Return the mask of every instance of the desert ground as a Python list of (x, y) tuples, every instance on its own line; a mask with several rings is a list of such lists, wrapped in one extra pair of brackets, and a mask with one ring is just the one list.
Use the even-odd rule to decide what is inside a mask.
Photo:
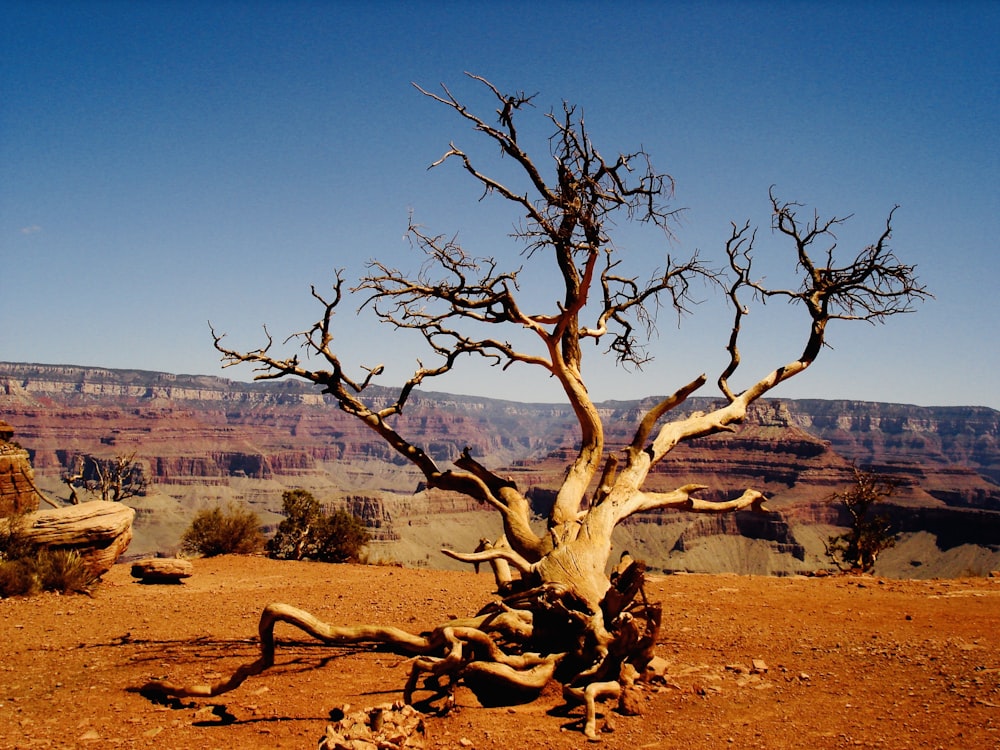
[[(276, 600), (300, 606), (334, 624), (372, 622), (421, 631), (453, 615), (468, 615), (492, 597), (492, 577), (484, 573), (274, 561), (258, 557), (195, 559), (195, 575), (178, 585), (145, 585), (132, 580), (128, 565), (115, 566), (90, 597), (50, 595), (0, 600), (0, 746), (5, 748), (86, 747), (181, 749), (316, 748), (333, 710), (348, 705), (357, 710), (399, 699), (408, 673), (406, 659), (389, 654), (327, 647), (282, 624), (276, 629), (280, 642), (275, 668), (216, 698), (154, 702), (136, 690), (147, 681), (212, 682), (257, 656), (256, 623), (262, 606)], [(652, 579), (646, 593), (665, 604), (658, 653), (670, 663), (666, 684), (643, 691), (643, 716), (623, 716), (606, 703), (600, 722), (604, 748), (627, 748), (1000, 748), (1000, 578), (907, 581), (848, 576), (782, 578), (724, 575), (672, 575)], [(566, 708), (557, 687), (546, 691), (536, 702), (507, 708), (484, 708), (462, 687), (450, 715), (427, 718), (427, 748), (579, 748), (589, 744), (580, 732), (581, 708)]]

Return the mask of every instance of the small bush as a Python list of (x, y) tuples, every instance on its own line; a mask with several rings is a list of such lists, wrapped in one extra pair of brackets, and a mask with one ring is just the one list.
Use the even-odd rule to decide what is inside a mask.
[(75, 550), (56, 549), (52, 550), (42, 549), (35, 559), (36, 574), (41, 588), (46, 591), (54, 591), (65, 594), (72, 593), (88, 593), (97, 580), (90, 567)]
[(363, 549), (370, 539), (370, 533), (357, 517), (342, 509), (334, 509), (325, 513), (321, 523), (317, 527), (315, 535), (315, 549), (313, 559), (326, 562), (361, 562)]
[(25, 518), (23, 514), (17, 514), (3, 520), (0, 526), (0, 561), (13, 561), (33, 557), (37, 554), (38, 548), (30, 539), (25, 530)]
[(226, 511), (219, 508), (199, 511), (182, 537), (182, 550), (208, 557), (224, 554), (253, 554), (261, 551), (264, 545), (264, 537), (261, 531), (259, 519), (255, 513), (246, 508), (230, 505)]
[(38, 593), (40, 589), (38, 578), (35, 574), (34, 565), (30, 559), (21, 559), (17, 560), (0, 562), (0, 598), (5, 598), (13, 596), (28, 596)]
[(361, 560), (364, 548), (370, 540), (369, 532), (357, 517), (342, 509), (324, 510), (312, 494), (304, 490), (291, 490), (282, 494), (284, 520), (279, 524), (276, 534), (266, 543), (269, 556), (277, 559), (310, 560), (325, 562), (356, 562)]
[(29, 596), (44, 591), (55, 591), (61, 593), (87, 593), (98, 579), (76, 551), (61, 549), (49, 549), (35, 545), (23, 531), (23, 517), (15, 516), (8, 521), (0, 535), (0, 598), (15, 596)]

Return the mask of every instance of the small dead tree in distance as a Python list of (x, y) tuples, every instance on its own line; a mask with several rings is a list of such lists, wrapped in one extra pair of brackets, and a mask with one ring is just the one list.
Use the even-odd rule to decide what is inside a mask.
[[(582, 117), (569, 103), (549, 113), (551, 170), (522, 147), (517, 126), (535, 97), (519, 93), (507, 96), (483, 78), (470, 76), (497, 99), (496, 120), (473, 113), (444, 85), (440, 93), (417, 89), (461, 118), (515, 164), (523, 186), (495, 180), (454, 142), (434, 166), (457, 162), (485, 194), (508, 201), (526, 217), (517, 230), (529, 262), (551, 262), (559, 292), (549, 310), (532, 310), (519, 294), (519, 270), (505, 270), (497, 260), (470, 257), (456, 240), (428, 233), (411, 222), (408, 235), (426, 260), (414, 277), (376, 260), (351, 292), (391, 327), (418, 332), (437, 359), (435, 366), (419, 365), (391, 403), (366, 401), (366, 389), (384, 367), (362, 367), (363, 377), (352, 377), (334, 349), (333, 318), (347, 291), (338, 271), (329, 297), (311, 289), (323, 312), (312, 328), (292, 336), (323, 368), (312, 368), (297, 356), (278, 355), (269, 332), (262, 347), (248, 352), (231, 349), (213, 328), (213, 338), (226, 366), (251, 362), (262, 380), (293, 376), (315, 383), (347, 413), (359, 419), (422, 472), (429, 487), (462, 493), (495, 508), (503, 524), (503, 537), (475, 553), (444, 553), (470, 563), (492, 562), (502, 596), (468, 619), (452, 620), (420, 636), (387, 625), (336, 626), (286, 604), (270, 604), (260, 618), (261, 657), (215, 685), (149, 684), (147, 690), (179, 696), (214, 696), (273, 665), (275, 623), (286, 622), (330, 644), (376, 644), (416, 656), (403, 697), (411, 703), (421, 681), (449, 704), (453, 687), (463, 681), (486, 702), (524, 701), (555, 677), (568, 699), (586, 703), (585, 734), (595, 739), (596, 699), (619, 696), (651, 659), (662, 609), (644, 597), (642, 563), (625, 561), (608, 577), (612, 529), (634, 513), (665, 508), (714, 513), (761, 507), (765, 497), (752, 487), (728, 502), (707, 502), (696, 496), (706, 486), (689, 484), (665, 493), (642, 488), (649, 471), (681, 442), (730, 430), (744, 419), (750, 404), (811, 365), (824, 346), (828, 323), (835, 320), (879, 321), (910, 310), (927, 292), (889, 247), (893, 211), (875, 242), (842, 263), (833, 233), (844, 219), (801, 218), (799, 205), (771, 197), (773, 231), (788, 241), (802, 282), (797, 288), (771, 288), (751, 275), (756, 232), (749, 223), (734, 226), (725, 246), (728, 269), (712, 270), (698, 255), (679, 261), (667, 255), (665, 267), (643, 280), (624, 269), (625, 259), (608, 234), (619, 219), (650, 223), (671, 234), (673, 179), (655, 170), (644, 150), (606, 158), (592, 143)], [(478, 355), (501, 367), (521, 365), (539, 368), (558, 381), (579, 423), (579, 447), (568, 466), (542, 535), (531, 528), (529, 503), (515, 483), (475, 460), (467, 450), (446, 469), (392, 425), (415, 387), (456, 367), (465, 355)], [(727, 366), (716, 380), (726, 402), (716, 409), (664, 422), (665, 417), (708, 380), (701, 374), (650, 409), (638, 422), (631, 443), (622, 450), (609, 450), (601, 418), (584, 382), (584, 343), (599, 342), (623, 365), (642, 365), (659, 307), (686, 312), (698, 279), (722, 286), (733, 311)], [(787, 300), (805, 309), (802, 353), (737, 391), (730, 383), (742, 360), (738, 343), (748, 301)], [(516, 346), (495, 331), (527, 330), (538, 345), (532, 349)]]
[(74, 505), (79, 503), (79, 498), (75, 489), (81, 487), (90, 494), (99, 495), (102, 501), (120, 502), (132, 497), (145, 495), (149, 481), (143, 466), (136, 458), (136, 451), (127, 454), (117, 454), (111, 458), (100, 458), (92, 455), (77, 456), (71, 470), (63, 474), (61, 478), (70, 490), (69, 502)]

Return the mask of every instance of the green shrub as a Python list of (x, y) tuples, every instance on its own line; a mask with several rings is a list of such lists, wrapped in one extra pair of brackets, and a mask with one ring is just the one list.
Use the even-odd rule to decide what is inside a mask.
[(76, 551), (63, 549), (49, 549), (35, 545), (23, 531), (23, 517), (16, 516), (8, 520), (0, 533), (0, 599), (12, 596), (29, 596), (42, 591), (54, 591), (62, 593), (88, 593), (98, 579)]
[(325, 562), (356, 562), (361, 559), (364, 547), (370, 540), (369, 532), (357, 517), (342, 509), (323, 509), (318, 501), (307, 491), (299, 489), (283, 492), (283, 513), (286, 517), (279, 525), (276, 533), (267, 543), (268, 554), (275, 559), (309, 560)]
[(253, 554), (262, 550), (264, 543), (264, 537), (261, 531), (259, 519), (255, 513), (246, 508), (230, 505), (225, 512), (219, 507), (208, 510), (199, 511), (182, 537), (182, 550), (207, 557), (225, 554)]

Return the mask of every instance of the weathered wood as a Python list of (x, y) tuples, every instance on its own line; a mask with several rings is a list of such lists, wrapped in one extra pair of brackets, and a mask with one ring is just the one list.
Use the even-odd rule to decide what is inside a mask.
[[(97, 577), (107, 572), (128, 547), (132, 538), (132, 526), (135, 514), (135, 510), (118, 502), (92, 501), (77, 505), (32, 512), (21, 517), (20, 532), (35, 544), (43, 547), (76, 550)], [(11, 519), (0, 519), (0, 532), (8, 531)]]
[[(892, 210), (878, 239), (850, 260), (835, 256), (835, 231), (844, 219), (798, 218), (799, 204), (780, 201), (771, 191), (772, 229), (791, 242), (798, 280), (787, 289), (765, 286), (752, 267), (756, 229), (735, 223), (725, 247), (726, 270), (717, 270), (694, 254), (686, 262), (671, 259), (647, 277), (632, 274), (607, 233), (617, 217), (652, 224), (669, 234), (677, 213), (671, 206), (673, 179), (656, 171), (642, 148), (607, 161), (592, 144), (581, 116), (571, 104), (547, 115), (554, 129), (545, 163), (555, 160), (555, 183), (521, 146), (514, 123), (534, 97), (504, 94), (483, 78), (469, 74), (495, 95), (500, 124), (477, 115), (443, 87), (441, 94), (417, 90), (455, 112), (515, 163), (522, 178), (514, 189), (478, 169), (474, 158), (454, 145), (432, 166), (456, 160), (487, 194), (509, 201), (526, 219), (514, 232), (532, 260), (547, 258), (555, 265), (549, 308), (536, 308), (540, 300), (520, 292), (519, 267), (507, 271), (505, 262), (472, 256), (450, 235), (432, 235), (411, 222), (406, 234), (427, 259), (416, 276), (375, 259), (353, 289), (337, 271), (331, 295), (311, 291), (324, 312), (311, 327), (290, 337), (313, 357), (279, 351), (266, 328), (264, 345), (252, 350), (231, 349), (213, 328), (212, 335), (226, 365), (252, 364), (260, 381), (291, 377), (314, 383), (344, 411), (368, 426), (395, 452), (422, 473), (427, 488), (463, 494), (498, 511), (505, 541), (467, 555), (452, 551), (445, 554), (474, 564), (489, 562), (517, 569), (520, 581), (497, 580), (504, 599), (481, 608), (475, 621), (450, 620), (421, 637), (377, 625), (333, 626), (287, 604), (270, 604), (260, 617), (261, 657), (213, 685), (148, 684), (146, 691), (178, 697), (212, 697), (233, 689), (274, 664), (274, 623), (285, 622), (328, 644), (345, 645), (365, 643), (415, 655), (403, 699), (409, 704), (419, 683), (451, 705), (456, 684), (483, 685), (493, 695), (539, 690), (558, 673), (566, 697), (586, 704), (585, 735), (596, 741), (597, 700), (622, 697), (650, 664), (663, 611), (644, 596), (642, 566), (623, 559), (613, 579), (607, 572), (614, 528), (634, 513), (672, 508), (708, 514), (763, 507), (764, 495), (751, 487), (727, 502), (709, 502), (696, 497), (704, 485), (686, 484), (669, 492), (646, 488), (651, 469), (679, 444), (733, 430), (745, 420), (749, 405), (811, 365), (826, 344), (826, 324), (834, 319), (876, 322), (907, 311), (928, 295), (910, 266), (900, 263), (889, 246)], [(413, 391), (429, 379), (445, 375), (468, 355), (479, 355), (493, 365), (535, 367), (558, 383), (576, 419), (575, 455), (571, 455), (543, 531), (533, 522), (531, 501), (515, 482), (482, 465), (467, 451), (446, 470), (426, 448), (419, 432), (409, 439), (405, 420), (397, 420)], [(703, 373), (640, 416), (634, 437), (622, 453), (606, 444), (602, 414), (583, 381), (583, 342), (598, 342), (623, 365), (643, 365), (659, 307), (668, 306), (681, 316), (697, 301), (691, 290), (702, 282), (725, 290), (732, 316), (727, 363), (717, 382), (724, 399), (706, 412), (691, 412), (660, 423), (708, 380)], [(436, 358), (432, 368), (420, 364), (393, 398), (361, 396), (384, 366), (362, 366), (352, 378), (335, 350), (334, 315), (346, 292), (355, 293), (383, 324), (421, 334)], [(741, 390), (730, 385), (741, 363), (739, 342), (748, 299), (782, 298), (802, 308), (802, 354), (773, 368)], [(516, 340), (488, 333), (489, 325), (520, 332)], [(500, 618), (516, 618), (517, 631), (500, 628)]]

